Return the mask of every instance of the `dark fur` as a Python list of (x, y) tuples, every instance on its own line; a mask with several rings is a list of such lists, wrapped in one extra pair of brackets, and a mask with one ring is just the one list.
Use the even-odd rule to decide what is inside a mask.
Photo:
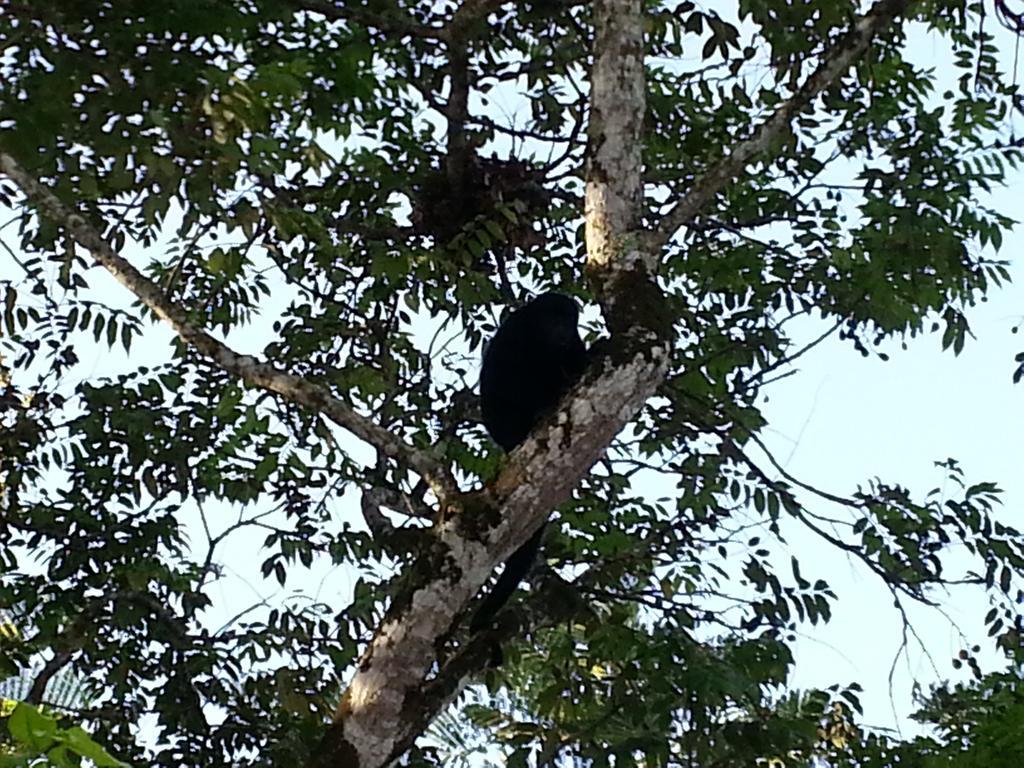
[[(539, 421), (556, 407), (561, 399), (583, 374), (587, 361), (587, 352), (578, 332), (578, 307), (573, 299), (557, 293), (547, 293), (539, 296), (507, 317), (484, 352), (480, 384), (483, 421), (492, 438), (506, 451), (510, 451), (524, 441)], [(470, 629), (474, 633), (489, 626), (496, 614), (508, 600), (533, 563), (543, 537), (542, 526), (533, 536), (510, 556), (500, 577), (471, 620)]]

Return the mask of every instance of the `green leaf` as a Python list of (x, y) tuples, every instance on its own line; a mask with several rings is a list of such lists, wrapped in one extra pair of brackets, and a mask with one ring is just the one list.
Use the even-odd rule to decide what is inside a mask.
[(56, 721), (52, 718), (42, 713), (36, 707), (19, 701), (7, 722), (8, 730), (13, 738), (33, 751), (41, 753), (50, 749), (58, 739), (58, 729)]

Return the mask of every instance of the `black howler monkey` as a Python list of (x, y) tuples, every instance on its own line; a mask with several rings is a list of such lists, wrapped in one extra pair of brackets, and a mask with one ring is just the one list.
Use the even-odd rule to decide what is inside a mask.
[[(484, 351), (480, 383), (480, 392), (483, 421), (492, 438), (507, 452), (523, 442), (542, 417), (555, 408), (566, 393), (581, 378), (587, 363), (587, 352), (578, 332), (578, 307), (573, 299), (559, 293), (545, 293), (535, 298), (506, 318)], [(544, 531), (543, 525), (533, 536), (510, 556), (500, 577), (471, 620), (470, 629), (475, 633), (486, 627), (509, 598), (529, 569), (537, 553)]]

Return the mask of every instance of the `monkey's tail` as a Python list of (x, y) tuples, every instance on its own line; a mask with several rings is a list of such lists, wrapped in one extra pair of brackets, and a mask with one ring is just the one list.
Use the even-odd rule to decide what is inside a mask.
[(506, 561), (504, 569), (490, 592), (484, 599), (474, 615), (469, 626), (471, 633), (475, 634), (488, 627), (500, 609), (505, 605), (529, 570), (537, 555), (546, 526), (542, 526), (535, 534), (515, 551)]

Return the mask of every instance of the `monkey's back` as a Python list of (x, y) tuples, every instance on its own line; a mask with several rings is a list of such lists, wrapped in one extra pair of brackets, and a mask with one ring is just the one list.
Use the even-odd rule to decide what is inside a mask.
[(510, 315), (502, 324), (485, 351), (480, 378), (482, 417), (485, 425), (492, 438), (508, 452), (525, 439), (539, 420), (556, 405), (582, 374), (586, 363), (586, 350), (576, 328), (577, 310), (570, 298), (556, 294), (545, 294)]

